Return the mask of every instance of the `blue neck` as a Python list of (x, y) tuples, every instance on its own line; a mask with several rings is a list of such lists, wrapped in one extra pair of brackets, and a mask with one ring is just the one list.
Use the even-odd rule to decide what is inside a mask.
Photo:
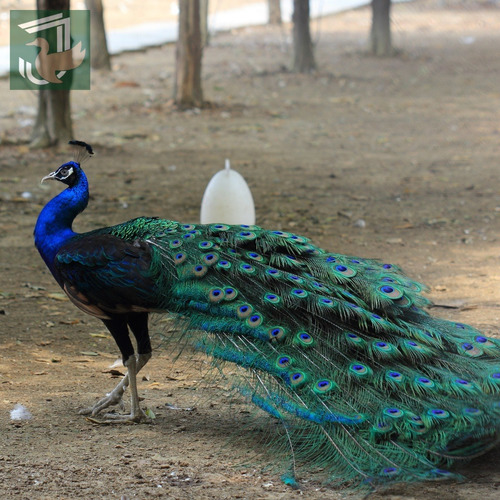
[(78, 175), (77, 180), (74, 185), (66, 189), (57, 196), (48, 202), (39, 215), (34, 232), (35, 245), (46, 264), (54, 275), (54, 259), (61, 246), (76, 234), (72, 229), (72, 224), (76, 216), (87, 207), (89, 195), (87, 178), (82, 170), (78, 167)]

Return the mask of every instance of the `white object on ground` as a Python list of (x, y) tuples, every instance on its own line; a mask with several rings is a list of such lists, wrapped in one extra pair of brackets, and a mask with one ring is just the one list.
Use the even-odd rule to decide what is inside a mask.
[(202, 224), (217, 223), (255, 225), (255, 211), (253, 198), (250, 190), (245, 180), (241, 174), (230, 168), (230, 162), (226, 158), (225, 168), (214, 175), (208, 184), (202, 199), (200, 220)]
[(10, 416), (11, 420), (17, 420), (15, 421), (24, 420), (30, 420), (32, 417), (32, 415), (28, 409), (24, 406), (20, 404), (16, 404), (14, 408), (10, 412)]

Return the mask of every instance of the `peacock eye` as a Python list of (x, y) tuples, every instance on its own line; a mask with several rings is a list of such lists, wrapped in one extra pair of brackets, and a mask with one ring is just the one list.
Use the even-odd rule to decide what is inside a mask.
[(66, 177), (69, 173), (69, 169), (65, 168), (61, 169), (59, 173), (64, 177)]

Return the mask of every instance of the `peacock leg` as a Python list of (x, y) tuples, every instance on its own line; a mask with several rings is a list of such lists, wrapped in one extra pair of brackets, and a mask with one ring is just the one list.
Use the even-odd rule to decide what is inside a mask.
[[(123, 405), (122, 397), (126, 389), (129, 385), (129, 373), (130, 367), (128, 367), (128, 371), (125, 375), (113, 390), (91, 407), (82, 409), (79, 413), (83, 415), (90, 415), (95, 416), (105, 409), (115, 405)], [(136, 355), (136, 364), (135, 373), (137, 374), (144, 367), (151, 357), (151, 353), (141, 354)]]
[(136, 356), (132, 355), (126, 360), (124, 364), (127, 368), (127, 372), (131, 395), (131, 407), (130, 414), (121, 414), (107, 413), (104, 415), (105, 419), (100, 423), (130, 423), (146, 422), (151, 421), (141, 409), (139, 403), (139, 399), (137, 387), (137, 382), (138, 364)]
[[(117, 315), (103, 321), (117, 343), (123, 358), (127, 373), (114, 390), (89, 410), (84, 410), (79, 413), (96, 415), (106, 408), (122, 402), (122, 397), (126, 387), (130, 385), (131, 395), (131, 411), (130, 415), (114, 414), (106, 414), (106, 422), (136, 422), (149, 420), (140, 408), (137, 387), (137, 374), (144, 366), (151, 357), (151, 348), (148, 330), (148, 312), (132, 313)], [(128, 332), (129, 326), (137, 342), (137, 348), (138, 354), (136, 355)]]

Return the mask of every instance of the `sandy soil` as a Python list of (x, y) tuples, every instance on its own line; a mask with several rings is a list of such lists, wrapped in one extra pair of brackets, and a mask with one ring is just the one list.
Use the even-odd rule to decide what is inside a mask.
[[(215, 37), (204, 58), (204, 92), (213, 105), (201, 111), (177, 112), (171, 104), (175, 52), (171, 46), (115, 57), (113, 74), (93, 74), (93, 90), (72, 93), (75, 136), (94, 145), (97, 155), (86, 168), (91, 184), (91, 205), (76, 222), (76, 230), (84, 231), (145, 214), (196, 222), (205, 185), (227, 158), (247, 178), (256, 202), (258, 223), (264, 227), (290, 229), (333, 251), (375, 257), (403, 265), (408, 274), (430, 285), (429, 296), (439, 305), (432, 313), (473, 325), (498, 338), (500, 319), (500, 203), (498, 157), (500, 98), (500, 11), (491, 7), (442, 10), (402, 4), (394, 8), (395, 43), (402, 51), (397, 58), (376, 60), (363, 53), (370, 13), (365, 9), (313, 22), (319, 71), (313, 75), (295, 75), (284, 70), (292, 60), (288, 29), (254, 28)], [(154, 358), (145, 371), (139, 391), (156, 416), (154, 425), (97, 426), (78, 415), (78, 409), (91, 403), (117, 382), (110, 370), (118, 351), (99, 321), (82, 314), (63, 297), (32, 245), (32, 229), (40, 209), (60, 187), (39, 185), (40, 178), (68, 159), (67, 153), (54, 150), (30, 151), (26, 145), (37, 95), (8, 91), (8, 81), (0, 80), (0, 269), (0, 497), (5, 499), (128, 498), (208, 499), (239, 498), (341, 498), (341, 494), (302, 474), (302, 490), (294, 492), (280, 482), (279, 464), (268, 465), (255, 438), (271, 421), (265, 418), (248, 426), (249, 409), (210, 382), (198, 383), (206, 360), (188, 355), (176, 365), (156, 334)], [(497, 499), (500, 485), (499, 450), (462, 468), (466, 482), (397, 487), (384, 499)], [(33, 414), (31, 421), (11, 422), (8, 412), (19, 402)], [(227, 438), (230, 429), (244, 429), (237, 441)], [(169, 409), (168, 405), (196, 408), (190, 411)], [(155, 332), (169, 326), (158, 323)]]

